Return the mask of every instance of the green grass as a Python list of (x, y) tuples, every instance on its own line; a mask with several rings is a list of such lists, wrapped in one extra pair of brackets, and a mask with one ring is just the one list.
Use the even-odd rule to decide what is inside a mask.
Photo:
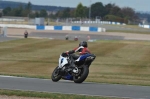
[(106, 26), (110, 26), (120, 28), (122, 28), (122, 30), (116, 29), (117, 30), (112, 29), (111, 31), (111, 29), (107, 29), (106, 32), (120, 32), (121, 34), (121, 32), (125, 33), (129, 33), (142, 34), (150, 34), (150, 29), (145, 28), (141, 27), (140, 27), (137, 25), (104, 25)]
[[(94, 43), (89, 42), (89, 49), (90, 49), (92, 53), (96, 54), (97, 58), (96, 59), (92, 64), (90, 68), (90, 72), (88, 77), (85, 81), (103, 83), (124, 84), (137, 85), (141, 85), (150, 86), (150, 42), (146, 41), (111, 41), (103, 40), (105, 41), (101, 41), (93, 42)], [(64, 51), (71, 50), (76, 46), (77, 46), (79, 42), (71, 41), (60, 40), (38, 39), (32, 39), (28, 38), (30, 39), (23, 39), (5, 42), (1, 42), (0, 45), (0, 75), (4, 75), (23, 76), (28, 77), (46, 78), (50, 79), (52, 72), (54, 69), (58, 64), (58, 59), (60, 54)]]
[(104, 24), (107, 26), (120, 27), (128, 28), (137, 29), (143, 29), (143, 30), (147, 28), (138, 27), (140, 26), (136, 25), (118, 25), (108, 24)]
[(39, 98), (54, 99), (120, 99), (122, 98), (118, 98), (108, 97), (109, 98), (106, 97), (92, 96), (79, 95), (67, 94), (52, 93), (43, 92), (39, 92), (27, 91), (21, 91), (17, 90), (19, 91), (9, 90), (0, 90), (0, 95), (5, 95), (10, 96), (10, 97), (15, 95), (16, 96), (20, 99), (22, 99), (18, 97), (22, 96), (20, 97), (30, 97)]
[(145, 31), (133, 30), (106, 30), (106, 32), (115, 32), (124, 33), (128, 33), (141, 34), (150, 34), (150, 31)]

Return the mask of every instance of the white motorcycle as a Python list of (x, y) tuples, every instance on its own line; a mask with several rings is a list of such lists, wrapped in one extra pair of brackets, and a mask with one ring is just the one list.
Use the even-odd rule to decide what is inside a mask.
[[(61, 56), (63, 55), (61, 53), (59, 60), (59, 64), (54, 70), (51, 77), (52, 79), (52, 81), (56, 82), (60, 80), (61, 78), (65, 80), (70, 80), (75, 82), (76, 83), (82, 83), (87, 77), (89, 73), (89, 68), (91, 64), (94, 60), (97, 57), (93, 54), (87, 54), (79, 56), (77, 59), (75, 59), (70, 55), (69, 55), (65, 57)], [(75, 65), (75, 67), (72, 67), (72, 65)]]

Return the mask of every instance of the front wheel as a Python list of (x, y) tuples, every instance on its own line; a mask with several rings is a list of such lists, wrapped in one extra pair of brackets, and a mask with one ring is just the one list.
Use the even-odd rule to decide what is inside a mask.
[(80, 74), (78, 76), (74, 76), (73, 79), (75, 83), (82, 83), (87, 77), (89, 73), (89, 68), (86, 66), (82, 66), (84, 67), (80, 69)]
[(53, 72), (51, 77), (52, 81), (56, 82), (60, 80), (61, 79), (61, 75), (59, 75), (59, 72), (58, 67), (56, 67)]

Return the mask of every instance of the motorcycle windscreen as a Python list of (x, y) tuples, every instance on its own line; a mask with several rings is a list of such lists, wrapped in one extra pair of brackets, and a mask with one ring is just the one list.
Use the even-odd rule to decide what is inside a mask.
[(92, 55), (90, 54), (84, 54), (86, 55), (82, 55), (75, 61), (80, 61), (85, 59), (90, 56)]

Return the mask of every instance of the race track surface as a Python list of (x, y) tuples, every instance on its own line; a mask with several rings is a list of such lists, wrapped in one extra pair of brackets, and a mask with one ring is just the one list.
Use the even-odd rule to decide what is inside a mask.
[(101, 40), (122, 40), (125, 38), (122, 36), (118, 36), (104, 35), (97, 35), (93, 33), (94, 34), (85, 34), (75, 33), (76, 34), (71, 33), (73, 34), (69, 33), (71, 34), (65, 33), (46, 33), (36, 32), (32, 32), (34, 33), (30, 33), (30, 37), (34, 37), (47, 38), (63, 39), (65, 39), (66, 35), (68, 35), (70, 40), (73, 40), (75, 36), (77, 36), (79, 40), (87, 40), (87, 36), (90, 36), (92, 38), (90, 39)]
[[(129, 33), (125, 33), (111, 32), (94, 32), (78, 31), (65, 31), (55, 30), (57, 31), (51, 30), (39, 30), (29, 29), (27, 30), (29, 33), (29, 38), (46, 38), (61, 39), (65, 39), (65, 36), (68, 35), (70, 40), (74, 40), (75, 35), (76, 36), (80, 39), (78, 40), (87, 40), (87, 36), (90, 36), (92, 40), (120, 40), (150, 40), (150, 36), (149, 34), (145, 34), (131, 33), (133, 32)], [(26, 29), (21, 29), (9, 28), (8, 31), (8, 37), (15, 37), (24, 38), (23, 34)], [(150, 31), (150, 29), (143, 29), (146, 31)], [(141, 28), (140, 30), (142, 30)]]
[(150, 99), (150, 87), (146, 86), (137, 86), (125, 85), (109, 84), (105, 84), (91, 83), (85, 82), (81, 84), (75, 84), (74, 82), (70, 81), (65, 81), (53, 82), (49, 79), (44, 79), (28, 78), (14, 77), (4, 76), (0, 76), (0, 89), (20, 90), (27, 91), (47, 92), (54, 93), (71, 94), (87, 95), (94, 96), (98, 96), (115, 97), (127, 98), (138, 99)]

